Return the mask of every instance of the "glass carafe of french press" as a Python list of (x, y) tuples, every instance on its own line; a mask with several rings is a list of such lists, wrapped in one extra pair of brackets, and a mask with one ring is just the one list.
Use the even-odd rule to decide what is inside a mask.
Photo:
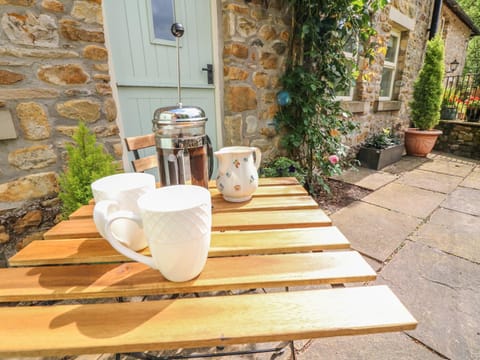
[(161, 107), (155, 111), (153, 120), (153, 131), (155, 135), (155, 140), (158, 159), (160, 185), (164, 186), (180, 184), (190, 184), (208, 187), (208, 182), (213, 170), (213, 157), (211, 143), (205, 132), (205, 128), (207, 119), (203, 110), (195, 106)]

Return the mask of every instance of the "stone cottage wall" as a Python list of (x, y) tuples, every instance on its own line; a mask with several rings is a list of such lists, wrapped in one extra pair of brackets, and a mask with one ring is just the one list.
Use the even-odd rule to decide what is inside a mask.
[[(379, 132), (384, 128), (390, 128), (399, 135), (410, 125), (408, 104), (411, 100), (413, 89), (413, 83), (421, 67), (431, 18), (432, 1), (416, 2), (405, 0), (395, 0), (380, 13), (376, 16), (375, 25), (378, 34), (376, 41), (380, 45), (374, 62), (364, 69), (357, 84), (357, 92), (353, 102), (345, 104), (345, 107), (352, 111), (355, 119), (359, 124), (360, 128), (356, 135), (349, 139), (349, 144), (352, 148), (352, 152), (361, 145), (370, 134)], [(393, 26), (400, 27), (392, 19), (391, 12), (395, 10), (407, 18), (414, 21), (414, 29), (403, 28), (401, 34), (398, 66), (395, 80), (394, 93), (392, 101), (379, 101), (380, 83), (387, 43)]]
[[(279, 1), (270, 1), (266, 10), (265, 1), (255, 0), (250, 2), (223, 0), (224, 80), (225, 109), (224, 128), (224, 145), (238, 144), (259, 146), (267, 158), (277, 154), (279, 138), (271, 124), (277, 108), (275, 94), (282, 88), (279, 79), (285, 68), (289, 33), (290, 16)], [(415, 28), (402, 33), (400, 56), (401, 65), (397, 77), (394, 101), (378, 102), (381, 74), (385, 54), (384, 47), (379, 49), (376, 59), (371, 65), (361, 65), (362, 72), (358, 82), (353, 100), (344, 103), (344, 107), (352, 112), (355, 120), (361, 125), (359, 131), (345, 142), (352, 147), (352, 154), (371, 132), (378, 132), (383, 128), (392, 128), (400, 133), (409, 126), (409, 110), (407, 105), (411, 98), (414, 80), (421, 66), (430, 24), (433, 1), (414, 2), (407, 0), (395, 0), (376, 16), (374, 21), (378, 34), (377, 42), (386, 45), (393, 24), (390, 18), (390, 11), (392, 7), (415, 23)]]
[(465, 64), (467, 49), (471, 31), (466, 24), (461, 21), (452, 11), (451, 9), (444, 5), (442, 8), (442, 17), (444, 22), (443, 29), (443, 36), (445, 39), (445, 59), (446, 69), (449, 70), (448, 64), (456, 60), (460, 63), (456, 71), (446, 75), (450, 76), (461, 75)]
[(104, 44), (101, 4), (101, 0), (2, 0), (0, 4), (0, 98), (0, 260), (12, 252), (18, 239), (27, 236), (23, 243), (37, 237), (55, 222), (59, 209), (57, 176), (62, 169), (66, 143), (81, 119), (87, 124), (111, 153), (120, 159), (121, 149), (116, 120), (116, 107), (111, 94), (107, 62), (108, 54)]
[(256, 146), (261, 149), (264, 158), (274, 156), (278, 148), (278, 136), (275, 131), (272, 122), (277, 109), (276, 94), (280, 89), (279, 78), (285, 69), (286, 58), (288, 51), (289, 31), (289, 18), (281, 4), (280, 0), (269, 1), (268, 9), (264, 6), (265, 1), (259, 0), (254, 0), (250, 2), (222, 0), (223, 32), (224, 92), (224, 146), (241, 145)]

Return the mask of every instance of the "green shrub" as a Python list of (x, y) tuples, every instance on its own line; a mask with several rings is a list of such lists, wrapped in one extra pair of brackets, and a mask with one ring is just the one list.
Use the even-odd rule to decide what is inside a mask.
[(66, 144), (67, 156), (67, 165), (65, 171), (61, 174), (59, 179), (60, 189), (59, 197), (62, 202), (62, 215), (65, 219), (73, 212), (83, 205), (87, 204), (92, 197), (91, 183), (99, 178), (116, 173), (116, 168), (113, 157), (105, 151), (102, 145), (96, 143), (96, 137), (87, 127), (83, 122), (80, 122), (78, 127), (73, 136), (74, 144)]
[(302, 186), (305, 182), (305, 177), (306, 175), (304, 170), (298, 162), (290, 159), (286, 157), (280, 157), (266, 163), (261, 167), (259, 172), (261, 177), (295, 177)]
[(424, 63), (417, 79), (414, 84), (413, 99), (410, 104), (411, 112), (411, 119), (414, 126), (421, 130), (429, 130), (439, 123), (440, 119), (440, 114), (443, 96), (443, 81), (445, 69), (444, 66), (444, 44), (439, 34), (432, 39), (428, 41), (426, 50)]

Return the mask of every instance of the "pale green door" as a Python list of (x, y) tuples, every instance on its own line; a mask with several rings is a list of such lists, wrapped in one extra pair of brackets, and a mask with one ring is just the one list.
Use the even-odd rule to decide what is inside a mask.
[(124, 135), (131, 136), (147, 134), (152, 132), (152, 119), (154, 111), (159, 107), (176, 105), (178, 101), (177, 57), (176, 42), (170, 31), (171, 23), (176, 22), (182, 23), (186, 31), (179, 41), (181, 85), (181, 102), (187, 106), (199, 106), (205, 111), (207, 118), (207, 133), (211, 139), (215, 150), (217, 147), (215, 109), (215, 84), (209, 84), (207, 68), (207, 64), (213, 64), (212, 33), (210, 0), (103, 0), (106, 27), (108, 34), (110, 55), (119, 97), (119, 107)]

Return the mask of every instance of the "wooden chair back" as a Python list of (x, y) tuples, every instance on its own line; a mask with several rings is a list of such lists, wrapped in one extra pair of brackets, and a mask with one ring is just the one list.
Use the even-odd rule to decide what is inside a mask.
[(141, 158), (139, 152), (139, 150), (150, 148), (155, 146), (155, 139), (154, 134), (144, 135), (131, 137), (127, 137), (124, 139), (126, 144), (127, 150), (132, 152), (134, 156), (134, 160), (131, 161), (133, 170), (136, 172), (143, 172), (153, 168), (158, 167), (158, 161), (156, 155), (151, 155)]

